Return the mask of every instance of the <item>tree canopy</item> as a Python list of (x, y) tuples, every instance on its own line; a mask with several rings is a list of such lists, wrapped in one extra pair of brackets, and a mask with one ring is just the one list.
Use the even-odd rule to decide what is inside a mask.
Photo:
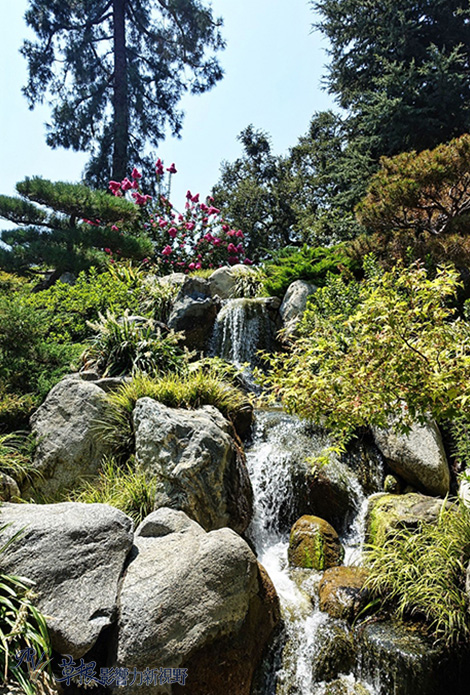
[(182, 113), (176, 107), (184, 92), (201, 93), (212, 87), (224, 74), (214, 54), (225, 45), (220, 34), (221, 20), (215, 20), (211, 9), (199, 0), (43, 0), (31, 0), (25, 19), (37, 36), (37, 41), (25, 41), (22, 50), (28, 64), (29, 78), (24, 91), (31, 108), (48, 98), (52, 108), (51, 120), (48, 126), (47, 143), (53, 147), (61, 146), (92, 153), (86, 172), (89, 182), (102, 185), (111, 178), (123, 179), (130, 164), (145, 163), (145, 146), (155, 146), (163, 138), (167, 125), (173, 134), (178, 134), (182, 126)]

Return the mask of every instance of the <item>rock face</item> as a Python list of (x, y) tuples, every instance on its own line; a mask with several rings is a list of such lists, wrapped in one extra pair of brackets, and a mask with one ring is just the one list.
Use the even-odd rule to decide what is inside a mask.
[(283, 322), (286, 333), (289, 336), (293, 334), (306, 308), (308, 298), (317, 290), (316, 286), (303, 280), (297, 280), (290, 285), (284, 297), (279, 311)]
[(52, 389), (44, 402), (31, 418), (32, 433), (36, 437), (37, 445), (33, 464), (40, 476), (34, 480), (35, 489), (45, 496), (53, 495), (71, 488), (85, 477), (97, 475), (103, 455), (108, 454), (108, 449), (94, 429), (95, 421), (104, 419), (106, 410), (106, 397), (104, 391), (93, 382), (80, 379), (78, 375), (66, 377)]
[(326, 570), (318, 586), (320, 603), (320, 610), (327, 612), (331, 617), (341, 618), (352, 622), (367, 601), (369, 592), (363, 586), (368, 573), (363, 568), (352, 566), (331, 567)]
[(60, 653), (69, 654), (76, 658), (83, 656), (96, 642), (102, 630), (113, 622), (116, 617), (115, 608), (119, 583), (125, 560), (132, 545), (132, 520), (117, 509), (99, 504), (61, 503), (52, 505), (3, 504), (0, 510), (0, 524), (10, 524), (2, 533), (1, 544), (23, 529), (23, 533), (0, 557), (1, 572), (23, 576), (35, 582), (34, 590), (39, 595), (37, 605), (46, 617), (53, 648)]
[(220, 307), (219, 301), (210, 297), (194, 298), (190, 296), (182, 296), (178, 295), (168, 320), (168, 327), (177, 332), (184, 331), (186, 344), (190, 350), (204, 351), (208, 347), (209, 341), (212, 333), (214, 322)]
[(208, 406), (192, 411), (169, 408), (149, 398), (138, 399), (133, 415), (137, 462), (156, 476), (158, 481), (155, 508), (168, 507), (182, 510), (208, 531), (228, 526), (241, 533), (248, 527), (252, 513), (252, 489), (243, 457), (230, 434), (229, 425), (216, 408)]
[[(160, 509), (148, 516), (137, 530), (135, 538), (136, 551), (124, 578), (121, 594), (117, 654), (117, 663), (128, 668), (188, 667), (188, 679), (182, 693), (213, 695), (249, 695), (254, 670), (260, 659), (263, 648), (279, 618), (279, 608), (276, 600), (270, 597), (261, 577), (255, 557), (245, 541), (230, 529), (225, 528), (207, 533), (182, 512), (168, 509)], [(165, 686), (154, 685), (124, 688), (124, 693), (166, 693)], [(235, 683), (233, 664), (239, 662), (239, 677)]]
[(319, 625), (317, 632), (317, 644), (316, 653), (313, 660), (312, 676), (317, 681), (330, 681), (336, 678), (341, 674), (346, 674), (350, 673), (354, 665), (355, 659), (355, 652), (352, 636), (348, 628), (340, 621), (329, 621)]
[(20, 491), (16, 481), (5, 473), (0, 473), (0, 501), (8, 501), (18, 499), (20, 498)]
[(417, 493), (409, 493), (402, 495), (383, 494), (370, 497), (366, 521), (366, 542), (375, 545), (382, 545), (389, 533), (401, 528), (417, 529), (420, 522), (435, 522), (442, 508), (443, 500), (438, 499)]
[(398, 434), (391, 430), (374, 428), (373, 432), (376, 443), (392, 470), (397, 473), (409, 483), (426, 494), (444, 496), (449, 493), (449, 485), (450, 479), (449, 468), (440, 433), (435, 422), (429, 422), (426, 426), (414, 424), (408, 435)]
[(237, 278), (241, 274), (249, 274), (253, 272), (248, 265), (237, 264), (233, 266), (225, 266), (214, 271), (209, 278), (210, 289), (213, 296), (217, 295), (222, 299), (228, 299), (233, 297)]
[(324, 570), (342, 563), (343, 551), (337, 534), (333, 527), (326, 521), (317, 517), (304, 515), (293, 526), (290, 534), (288, 554), (289, 564), (296, 567)]

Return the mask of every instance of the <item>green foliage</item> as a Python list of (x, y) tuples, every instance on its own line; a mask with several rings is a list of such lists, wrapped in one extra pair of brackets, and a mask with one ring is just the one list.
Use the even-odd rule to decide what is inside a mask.
[(253, 267), (248, 270), (242, 269), (233, 269), (232, 274), (235, 279), (234, 287), (231, 295), (235, 298), (252, 298), (266, 296), (265, 284), (266, 280), (266, 273), (264, 267)]
[(414, 616), (425, 620), (436, 641), (450, 648), (470, 639), (470, 623), (465, 585), (466, 570), (470, 559), (470, 510), (463, 505), (448, 508), (444, 505), (437, 523), (422, 522), (418, 531), (402, 529), (387, 538), (382, 547), (372, 547), (366, 555), (366, 562), (369, 572), (367, 585), (373, 596), (382, 598), (398, 618)]
[(28, 442), (24, 435), (18, 434), (4, 434), (0, 436), (0, 473), (4, 473), (12, 477), (15, 481), (20, 482), (34, 470), (27, 452), (28, 446)]
[(147, 314), (152, 315), (155, 320), (166, 324), (170, 314), (175, 300), (179, 290), (179, 285), (170, 281), (166, 281), (153, 275), (149, 275), (142, 280), (139, 302), (140, 300), (140, 308)]
[(106, 317), (100, 315), (98, 322), (89, 324), (96, 334), (91, 343), (86, 349), (82, 358), (87, 368), (95, 368), (105, 376), (116, 376), (140, 371), (148, 374), (172, 370), (176, 372), (184, 368), (188, 359), (188, 354), (180, 347), (181, 335), (170, 331), (164, 334), (152, 319), (141, 317), (132, 317), (127, 310), (122, 317), (118, 318), (108, 310)]
[(138, 467), (134, 459), (130, 459), (125, 465), (118, 465), (115, 459), (109, 458), (104, 461), (98, 480), (84, 482), (81, 488), (73, 492), (70, 499), (75, 502), (108, 504), (119, 509), (129, 516), (138, 524), (153, 511), (156, 491), (156, 479)]
[[(16, 666), (15, 653), (29, 647), (34, 648), (39, 656), (44, 653), (42, 665), (43, 678), (47, 680), (47, 669), (52, 653), (46, 622), (44, 617), (35, 606), (35, 601), (37, 597), (28, 580), (12, 575), (0, 574), (0, 670), (5, 684), (10, 683), (18, 684), (27, 695), (34, 695), (37, 691), (36, 686), (27, 670), (25, 665)], [(7, 552), (9, 545), (16, 542), (21, 535), (20, 531), (12, 537), (0, 550), (0, 554)], [(2, 526), (0, 532), (4, 531), (7, 526)]]
[(35, 177), (16, 184), (22, 198), (0, 196), (0, 217), (15, 223), (19, 227), (1, 232), (1, 240), (11, 248), (0, 248), (0, 266), (6, 269), (27, 273), (38, 267), (54, 268), (59, 273), (66, 271), (78, 272), (94, 265), (106, 265), (107, 254), (113, 253), (120, 257), (140, 260), (151, 254), (153, 249), (150, 239), (139, 232), (136, 226), (139, 214), (139, 208), (129, 201), (100, 191), (94, 191), (84, 185), (50, 181)]
[(336, 281), (319, 290), (301, 326), (301, 337), (294, 343), (290, 353), (265, 357), (270, 370), (261, 380), (270, 390), (273, 396), (281, 399), (288, 409), (330, 428), (342, 441), (352, 434), (357, 427), (372, 425), (387, 427), (393, 421), (397, 429), (406, 432), (414, 421), (425, 422), (430, 415), (439, 421), (453, 418), (468, 407), (470, 371), (470, 325), (458, 318), (448, 303), (455, 295), (459, 285), (457, 272), (451, 268), (439, 269), (434, 279), (429, 279), (423, 267), (416, 264), (406, 269), (399, 265), (384, 273), (368, 268), (368, 279), (337, 296), (342, 286)]
[(131, 382), (122, 386), (118, 391), (108, 395), (109, 408), (106, 418), (96, 425), (100, 434), (114, 449), (118, 456), (128, 455), (132, 453), (134, 437), (132, 422), (132, 413), (138, 398), (149, 397), (171, 408), (197, 409), (205, 405), (214, 405), (227, 419), (232, 420), (240, 409), (246, 407), (247, 399), (244, 393), (230, 383), (234, 377), (221, 370), (220, 360), (213, 369), (204, 364), (184, 374), (169, 373), (158, 377), (153, 377), (142, 374), (135, 374)]
[(329, 248), (320, 247), (310, 248), (305, 245), (300, 249), (294, 247), (286, 248), (273, 255), (273, 260), (265, 263), (264, 270), (266, 277), (264, 284), (265, 293), (270, 296), (277, 296), (282, 297), (291, 283), (296, 280), (300, 279), (308, 281), (320, 286), (324, 284), (328, 274), (334, 272), (351, 271), (359, 268), (358, 262), (352, 260), (346, 252), (344, 245), (340, 244)]
[(136, 164), (147, 159), (143, 156), (145, 145), (156, 146), (168, 129), (175, 135), (181, 130), (182, 114), (176, 106), (186, 91), (199, 94), (213, 87), (223, 74), (214, 54), (225, 46), (220, 34), (221, 20), (214, 19), (211, 7), (198, 0), (154, 3), (149, 0), (141, 0), (137, 5), (120, 0), (111, 3), (100, 0), (30, 0), (25, 19), (37, 39), (24, 41), (22, 52), (28, 63), (28, 82), (24, 90), (31, 108), (47, 99), (53, 105), (48, 127), (47, 143), (52, 147), (62, 147), (89, 152), (92, 157), (87, 169), (88, 178), (95, 184), (102, 184), (112, 178), (124, 178), (128, 161)]
[(117, 265), (111, 267), (104, 272), (100, 272), (95, 268), (91, 268), (87, 273), (83, 272), (78, 275), (76, 282), (73, 286), (60, 282), (55, 283), (51, 288), (29, 295), (25, 303), (35, 311), (41, 312), (48, 324), (48, 339), (57, 343), (82, 342), (90, 338), (93, 332), (88, 323), (98, 320), (99, 314), (108, 310), (116, 314), (120, 314), (127, 310), (133, 313), (140, 313), (140, 296), (143, 291), (143, 276), (141, 272), (125, 266)]

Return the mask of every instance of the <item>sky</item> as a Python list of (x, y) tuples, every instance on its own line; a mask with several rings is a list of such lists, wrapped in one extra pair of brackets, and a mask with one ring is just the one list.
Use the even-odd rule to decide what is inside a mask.
[[(327, 61), (326, 42), (318, 31), (311, 31), (315, 16), (307, 0), (212, 0), (214, 15), (223, 17), (227, 47), (219, 56), (226, 76), (211, 91), (201, 95), (185, 97), (181, 103), (185, 116), (180, 140), (167, 135), (157, 152), (167, 166), (174, 161), (178, 171), (172, 181), (172, 199), (177, 208), (182, 206), (187, 188), (206, 196), (218, 179), (222, 161), (232, 161), (242, 154), (237, 135), (249, 124), (270, 134), (274, 154), (284, 154), (307, 129), (313, 112), (334, 107), (332, 99), (320, 86)], [(26, 62), (19, 52), (24, 38), (33, 38), (23, 19), (29, 0), (0, 0), (0, 96), (0, 194), (15, 194), (15, 183), (29, 176), (37, 175), (54, 180), (79, 181), (88, 155), (62, 149), (53, 150), (45, 144), (45, 127), (50, 111), (46, 105), (30, 111), (20, 89), (26, 82)]]

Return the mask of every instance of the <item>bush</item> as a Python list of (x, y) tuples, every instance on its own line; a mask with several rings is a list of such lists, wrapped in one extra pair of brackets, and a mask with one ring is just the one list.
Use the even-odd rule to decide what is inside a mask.
[(401, 619), (412, 616), (424, 619), (437, 642), (450, 647), (470, 639), (470, 620), (465, 585), (466, 570), (470, 559), (470, 510), (461, 504), (448, 509), (444, 506), (437, 523), (423, 522), (418, 530), (403, 529), (388, 538), (382, 547), (372, 547), (365, 556), (369, 572), (367, 585), (373, 596), (382, 598), (393, 613)]
[(321, 247), (311, 248), (305, 246), (300, 249), (292, 247), (285, 249), (274, 255), (273, 260), (265, 263), (264, 268), (266, 279), (264, 283), (264, 290), (266, 295), (282, 297), (291, 283), (300, 279), (312, 282), (318, 286), (325, 284), (328, 273), (340, 273), (346, 271), (348, 276), (360, 268), (359, 263), (351, 258), (346, 252), (344, 243), (330, 248)]
[(117, 376), (139, 371), (149, 374), (158, 372), (179, 371), (186, 365), (189, 354), (179, 346), (181, 339), (181, 335), (170, 331), (163, 335), (161, 328), (156, 327), (153, 320), (140, 317), (130, 317), (127, 310), (120, 319), (108, 311), (106, 317), (100, 315), (100, 321), (89, 325), (97, 332), (91, 344), (85, 351), (82, 358), (87, 368), (95, 368), (105, 376)]
[(108, 504), (119, 509), (132, 518), (137, 525), (149, 514), (153, 511), (156, 491), (156, 479), (137, 467), (133, 459), (129, 460), (124, 466), (118, 465), (115, 459), (109, 458), (104, 461), (98, 480), (85, 482), (82, 487), (71, 495), (70, 500), (79, 502)]

